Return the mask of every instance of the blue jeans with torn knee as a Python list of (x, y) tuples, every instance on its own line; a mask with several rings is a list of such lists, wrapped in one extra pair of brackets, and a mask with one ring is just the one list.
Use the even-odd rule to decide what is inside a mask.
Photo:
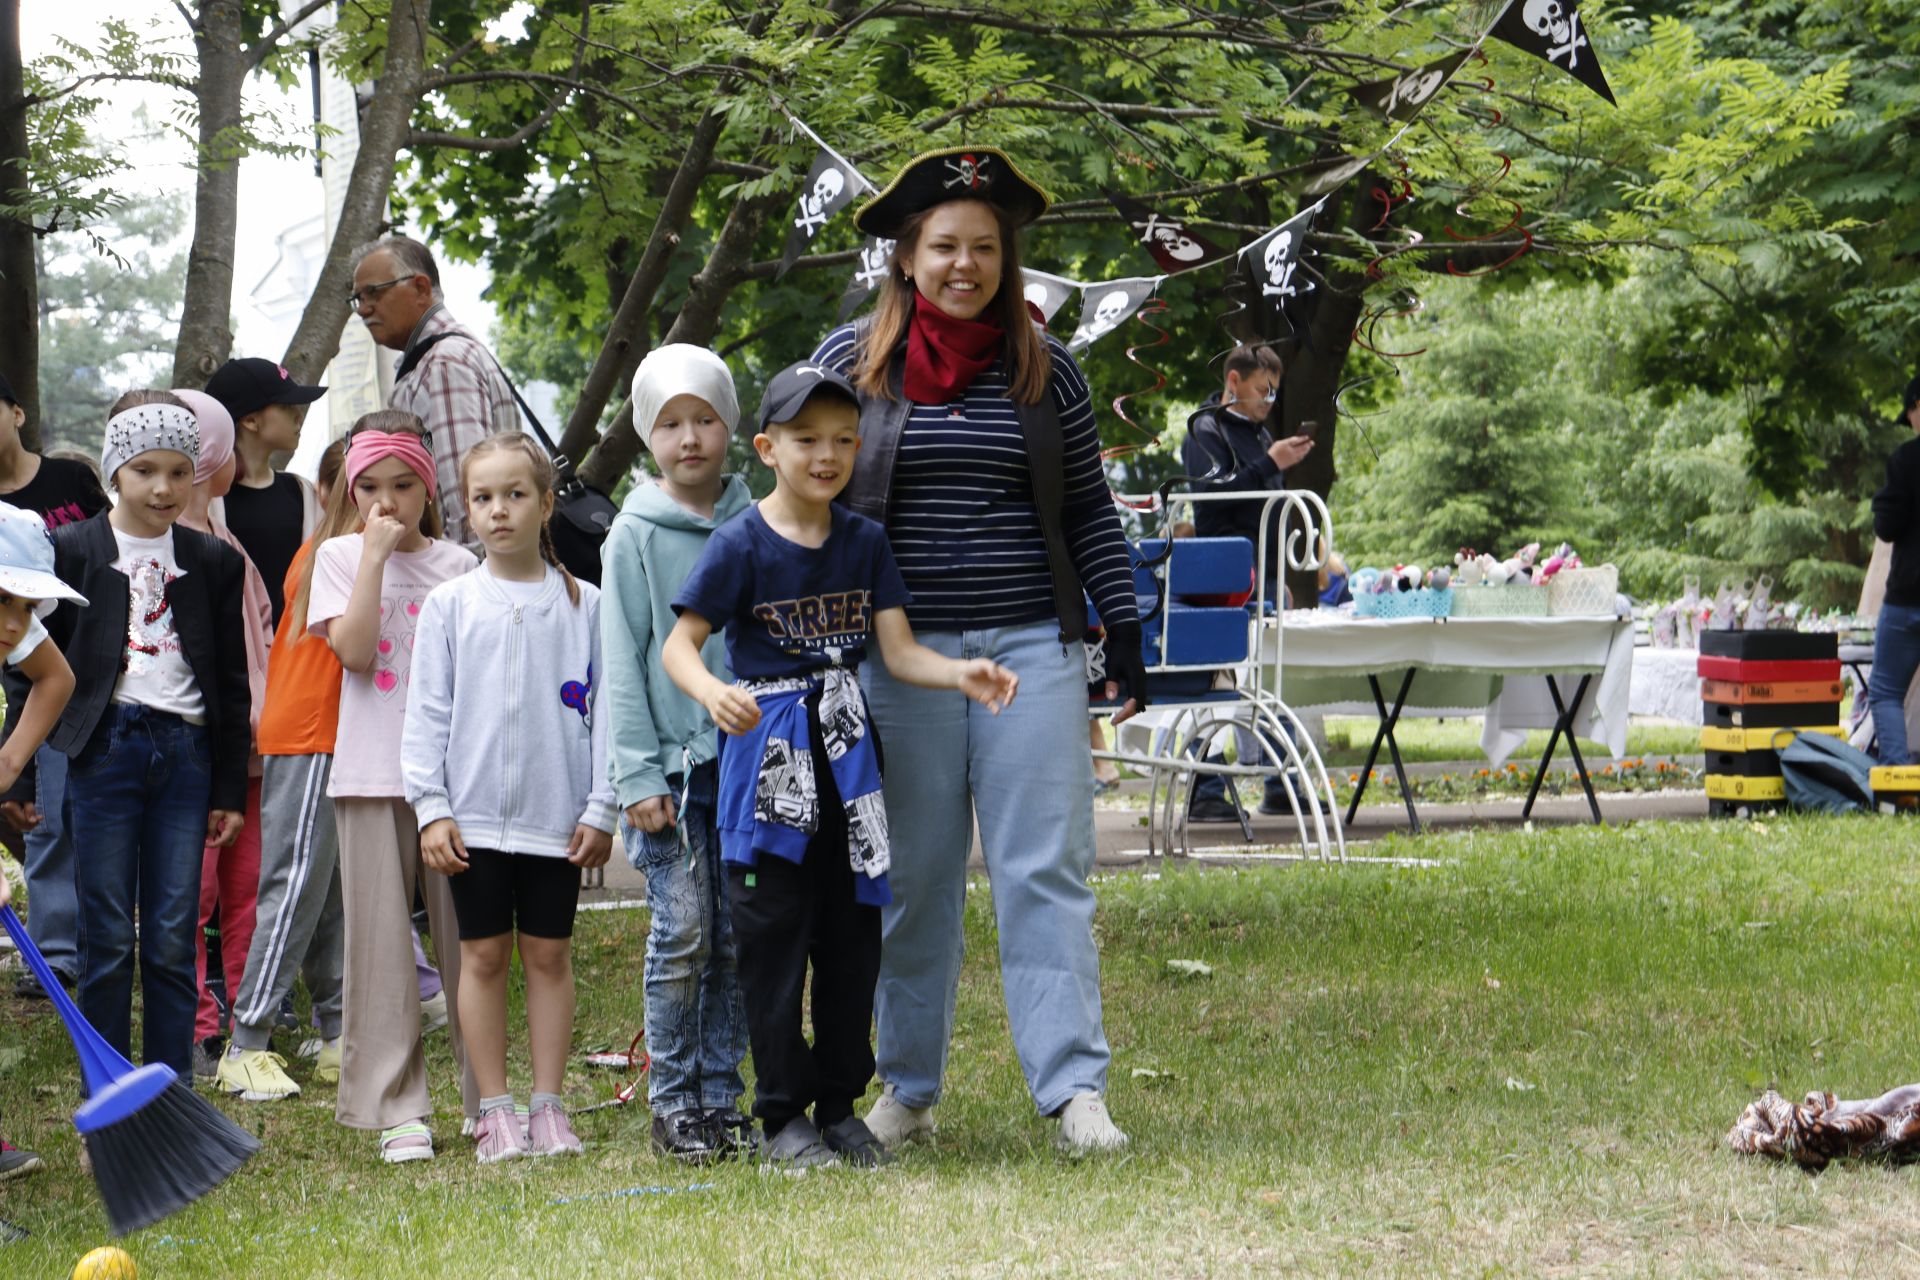
[[(710, 1110), (737, 1107), (744, 1089), (739, 1067), (747, 1052), (747, 1020), (737, 980), (737, 961), (716, 824), (717, 763), (711, 762), (695, 767), (675, 826), (654, 834), (623, 827), (628, 862), (647, 876), (650, 923), (644, 971), (646, 1042), (649, 1059), (649, 1105), (657, 1116), (697, 1107)], [(676, 800), (683, 795), (674, 778)]]
[(1063, 644), (1054, 622), (1004, 628), (922, 634), (919, 641), (950, 658), (992, 658), (1021, 677), (1016, 702), (997, 716), (956, 691), (922, 689), (894, 680), (875, 659), (862, 672), (884, 755), (883, 781), (892, 851), (892, 904), (882, 909), (883, 947), (877, 1002), (877, 1071), (907, 1106), (928, 1107), (939, 1100), (951, 1036), (962, 956), (967, 867), (976, 816), (996, 914), (1002, 986), (1015, 1048), (1038, 1110), (1049, 1115), (1081, 1092), (1104, 1092), (1110, 1054), (1103, 1030), (1098, 957), (1092, 931), (1096, 900), (1087, 884), (1095, 853), (1084, 646), (1077, 640)]

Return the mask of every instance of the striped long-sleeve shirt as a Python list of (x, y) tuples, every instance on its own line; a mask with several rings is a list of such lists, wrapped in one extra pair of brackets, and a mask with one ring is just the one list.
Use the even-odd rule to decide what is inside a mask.
[[(1052, 581), (1020, 425), (1001, 360), (997, 360), (954, 401), (940, 405), (913, 405), (895, 460), (887, 533), (912, 599), (908, 616), (917, 630), (962, 630), (1028, 624), (1053, 617)], [(1137, 612), (1126, 544), (1099, 456), (1100, 446), (1087, 383), (1064, 344), (1046, 337), (1053, 370), (1050, 386), (1064, 441), (1065, 498), (1061, 521), (1070, 559), (1105, 623), (1133, 622)], [(845, 325), (828, 334), (811, 358), (815, 362), (849, 374), (855, 358), (855, 326)]]
[(459, 475), (462, 458), (488, 434), (521, 430), (518, 409), (508, 382), (484, 345), (453, 318), (442, 305), (436, 304), (418, 324), (408, 347), (445, 332), (456, 336), (433, 345), (406, 376), (394, 385), (388, 407), (416, 414), (432, 434), (432, 452), (436, 463), (438, 498), (449, 540), (477, 550), (478, 538), (469, 528)]

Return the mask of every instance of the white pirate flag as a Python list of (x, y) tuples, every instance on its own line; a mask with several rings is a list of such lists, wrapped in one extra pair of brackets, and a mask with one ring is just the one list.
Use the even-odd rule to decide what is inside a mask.
[(1083, 301), (1079, 325), (1068, 342), (1069, 349), (1077, 353), (1120, 326), (1151, 296), (1164, 277), (1143, 277), (1116, 280), (1080, 286)]
[(1184, 220), (1155, 213), (1139, 201), (1125, 195), (1109, 191), (1106, 197), (1126, 221), (1137, 240), (1150, 253), (1161, 270), (1167, 274), (1177, 273), (1229, 256), (1231, 250), (1221, 248), (1187, 228)]
[(783, 277), (796, 259), (810, 246), (829, 220), (852, 202), (868, 185), (863, 177), (831, 152), (822, 147), (817, 153), (791, 220), (785, 247), (775, 279)]
[(1512, 0), (1491, 28), (1490, 34), (1565, 71), (1612, 104), (1616, 102), (1580, 17), (1575, 0)]
[(870, 237), (862, 247), (854, 273), (842, 296), (838, 319), (842, 324), (873, 291), (891, 269), (896, 240)]
[(1301, 301), (1317, 287), (1311, 276), (1300, 269), (1300, 261), (1313, 220), (1325, 202), (1325, 197), (1239, 250), (1238, 259), (1246, 290), (1246, 301), (1261, 337), (1273, 340), (1292, 332), (1293, 324), (1288, 313), (1299, 314)]
[(1410, 120), (1431, 101), (1471, 55), (1471, 50), (1463, 50), (1442, 59), (1408, 71), (1396, 77), (1354, 85), (1348, 92), (1362, 104), (1392, 119), (1402, 121)]
[(1049, 323), (1065, 303), (1080, 287), (1077, 283), (1057, 276), (1027, 268), (1022, 268), (1023, 290), (1026, 301), (1039, 311), (1043, 325)]

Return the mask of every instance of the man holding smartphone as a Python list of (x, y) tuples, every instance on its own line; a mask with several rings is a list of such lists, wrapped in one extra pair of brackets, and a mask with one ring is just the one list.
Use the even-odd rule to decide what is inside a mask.
[[(1270, 347), (1240, 344), (1225, 359), (1223, 392), (1209, 398), (1190, 418), (1181, 460), (1195, 492), (1259, 492), (1286, 489), (1285, 472), (1312, 451), (1317, 423), (1303, 423), (1300, 433), (1277, 441), (1268, 429), (1284, 373), (1282, 361)], [(1245, 537), (1258, 547), (1262, 534), (1262, 503), (1251, 498), (1245, 501), (1193, 503), (1196, 532), (1203, 537)], [(1226, 794), (1223, 776), (1198, 776), (1189, 801), (1190, 822), (1237, 822), (1239, 813)], [(1278, 508), (1266, 517), (1265, 598), (1282, 608), (1285, 604)], [(1285, 815), (1293, 811), (1290, 793), (1280, 774), (1267, 778), (1260, 812)], [(1242, 759), (1252, 759), (1252, 734), (1242, 734)], [(1292, 794), (1308, 794), (1297, 783)]]

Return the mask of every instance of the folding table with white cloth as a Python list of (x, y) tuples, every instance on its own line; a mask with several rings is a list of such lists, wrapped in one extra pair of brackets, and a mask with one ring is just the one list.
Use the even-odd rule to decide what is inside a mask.
[(1609, 617), (1376, 619), (1323, 610), (1295, 610), (1263, 630), (1263, 671), (1280, 671), (1279, 695), (1288, 706), (1334, 713), (1376, 713), (1380, 723), (1346, 817), (1351, 823), (1383, 743), (1398, 775), (1411, 826), (1421, 829), (1394, 731), (1401, 716), (1484, 714), (1481, 748), (1496, 767), (1524, 744), (1528, 729), (1551, 729), (1522, 814), (1529, 815), (1559, 740), (1564, 736), (1596, 824), (1602, 817), (1575, 735), (1599, 742), (1617, 759), (1626, 749), (1634, 646), (1633, 622)]

